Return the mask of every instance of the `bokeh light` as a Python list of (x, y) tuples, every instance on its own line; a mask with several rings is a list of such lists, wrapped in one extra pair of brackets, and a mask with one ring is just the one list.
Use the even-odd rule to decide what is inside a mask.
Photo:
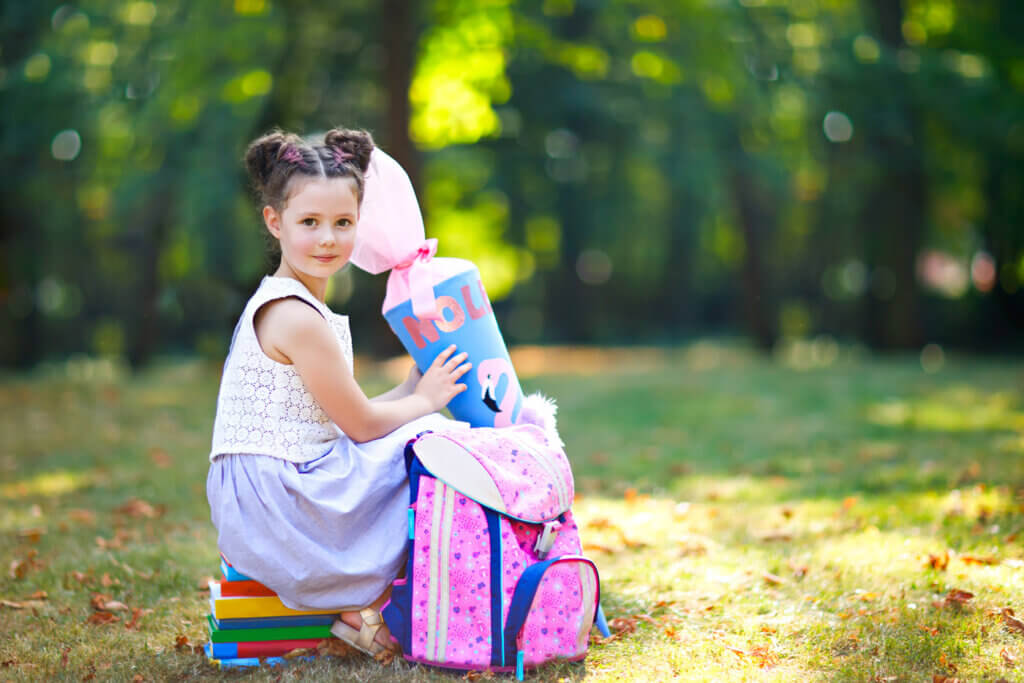
[(828, 140), (835, 143), (843, 143), (847, 142), (852, 138), (854, 130), (852, 122), (846, 114), (838, 111), (830, 111), (825, 116), (823, 122), (823, 130)]
[(60, 132), (53, 138), (51, 145), (51, 153), (54, 159), (62, 161), (71, 161), (77, 158), (81, 150), (82, 144), (81, 138), (78, 132), (73, 129), (68, 129)]

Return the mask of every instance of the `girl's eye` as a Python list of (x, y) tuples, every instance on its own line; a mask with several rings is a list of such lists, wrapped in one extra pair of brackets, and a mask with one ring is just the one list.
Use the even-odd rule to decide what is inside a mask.
[(346, 218), (345, 218), (338, 220), (338, 225), (342, 227), (348, 227), (352, 225), (352, 221)]
[(308, 226), (312, 226), (316, 225), (316, 220), (313, 218), (306, 218), (302, 220), (302, 224)]

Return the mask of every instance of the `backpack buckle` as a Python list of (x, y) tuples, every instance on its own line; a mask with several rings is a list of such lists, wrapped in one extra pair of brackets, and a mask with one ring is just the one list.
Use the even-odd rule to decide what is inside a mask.
[(551, 551), (561, 525), (560, 520), (553, 520), (544, 523), (542, 532), (538, 536), (534, 547), (534, 551), (540, 560), (544, 560)]

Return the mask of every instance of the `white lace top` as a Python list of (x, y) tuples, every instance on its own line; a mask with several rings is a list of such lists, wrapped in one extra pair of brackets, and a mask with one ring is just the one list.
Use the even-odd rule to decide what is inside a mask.
[(275, 299), (297, 297), (308, 303), (324, 316), (338, 340), (351, 371), (353, 360), (352, 344), (347, 316), (335, 314), (324, 304), (318, 301), (301, 283), (294, 279), (268, 276), (264, 278), (242, 313), (225, 365), (217, 403), (210, 459), (229, 453), (269, 455), (293, 462), (306, 462), (325, 454), (342, 432), (327, 416), (308, 391), (293, 366), (275, 361), (264, 353), (257, 339), (253, 322), (254, 315), (263, 305)]

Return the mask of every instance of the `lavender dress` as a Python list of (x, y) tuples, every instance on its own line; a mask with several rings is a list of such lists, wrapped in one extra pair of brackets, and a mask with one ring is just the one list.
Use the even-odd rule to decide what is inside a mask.
[[(222, 381), (206, 488), (212, 520), (218, 532), (218, 546), (236, 569), (274, 590), (286, 606), (296, 609), (337, 609), (345, 612), (366, 606), (378, 598), (397, 575), (406, 557), (408, 483), (404, 460), (405, 445), (421, 431), (465, 425), (435, 413), (412, 422), (377, 440), (356, 444), (322, 414), (292, 368), (268, 360), (258, 346), (251, 318), (266, 301), (288, 296), (301, 298), (326, 316), (351, 367), (352, 353), (347, 318), (333, 313), (293, 279), (267, 277), (250, 300), (236, 328)], [(274, 395), (289, 396), (289, 392), (298, 399), (302, 414), (320, 416), (306, 422), (319, 436), (315, 440), (285, 439), (306, 425), (295, 421), (300, 410), (291, 404), (290, 423), (278, 405), (271, 405)]]

